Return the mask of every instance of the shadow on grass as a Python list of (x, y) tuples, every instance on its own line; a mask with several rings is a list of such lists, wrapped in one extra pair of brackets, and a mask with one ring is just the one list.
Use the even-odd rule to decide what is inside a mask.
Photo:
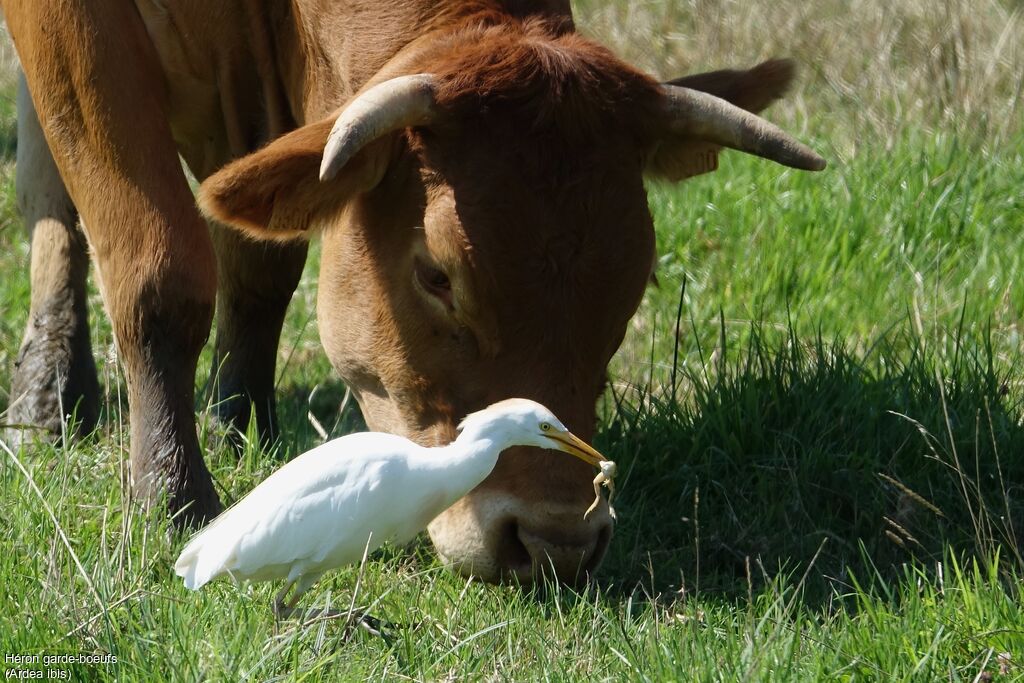
[(332, 439), (349, 433), (366, 430), (366, 425), (355, 399), (350, 396), (346, 399), (347, 387), (340, 379), (332, 378), (313, 386), (301, 385), (289, 387), (277, 394), (278, 419), (283, 431), (282, 444), (295, 451), (282, 457), (289, 460), (296, 455), (322, 442), (323, 438), (317, 428), (321, 429)]
[(1020, 566), (1016, 536), (1024, 507), (1019, 500), (1024, 474), (1024, 439), (1019, 392), (1008, 392), (1016, 379), (996, 370), (987, 333), (975, 346), (958, 334), (928, 344), (913, 334), (886, 335), (860, 358), (839, 343), (802, 343), (791, 335), (771, 340), (756, 326), (747, 347), (738, 352), (719, 346), (715, 360), (683, 372), (661, 392), (639, 389), (615, 399), (616, 411), (601, 437), (600, 446), (620, 463), (619, 527), (601, 575), (613, 593), (679, 591), (717, 592), (728, 598), (744, 597), (778, 574), (807, 575), (806, 599), (823, 600), (853, 579), (896, 580), (909, 560), (929, 564), (949, 552), (1001, 558)]

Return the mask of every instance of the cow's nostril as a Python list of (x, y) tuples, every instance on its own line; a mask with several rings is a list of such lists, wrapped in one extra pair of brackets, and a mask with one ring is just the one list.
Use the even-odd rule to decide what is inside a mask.
[(520, 538), (518, 524), (515, 520), (511, 520), (502, 525), (497, 546), (496, 558), (500, 566), (511, 573), (519, 575), (531, 573), (531, 554)]
[(518, 538), (528, 554), (531, 563), (527, 568), (544, 573), (553, 572), (563, 582), (575, 583), (584, 580), (599, 566), (608, 547), (611, 535), (611, 524), (602, 524), (599, 529), (585, 528), (550, 528), (534, 531), (522, 526), (518, 526)]

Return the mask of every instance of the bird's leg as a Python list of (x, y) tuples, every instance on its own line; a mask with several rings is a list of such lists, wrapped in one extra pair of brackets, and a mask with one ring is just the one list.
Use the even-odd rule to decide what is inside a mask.
[[(296, 612), (296, 606), (299, 600), (320, 577), (320, 574), (304, 574), (297, 579), (290, 581), (275, 597), (274, 610), (276, 618), (285, 619), (292, 617)], [(285, 601), (285, 594), (294, 585), (294, 590), (289, 598)], [(307, 615), (307, 611), (303, 611), (297, 616), (304, 619)], [(313, 616), (332, 616), (317, 614)]]
[[(309, 588), (319, 580), (321, 574), (306, 574), (289, 581), (276, 593), (273, 605), (275, 619), (288, 619), (295, 616), (302, 619), (309, 617), (314, 618), (333, 619), (345, 616), (348, 620), (346, 626), (346, 638), (350, 637), (353, 626), (362, 628), (372, 635), (382, 637), (389, 644), (392, 639), (387, 632), (404, 627), (399, 624), (383, 621), (360, 609), (346, 613), (329, 610), (318, 611), (314, 610), (296, 610), (297, 603)], [(286, 598), (294, 586), (291, 596)]]
[(320, 574), (305, 574), (300, 577), (297, 582), (294, 591), (288, 603), (288, 609), (294, 609), (298, 601), (319, 578)]
[(274, 615), (276, 619), (285, 619), (289, 617), (294, 606), (294, 601), (289, 605), (285, 603), (285, 597), (296, 581), (293, 579), (286, 582), (282, 588), (275, 596), (274, 602), (272, 607)]

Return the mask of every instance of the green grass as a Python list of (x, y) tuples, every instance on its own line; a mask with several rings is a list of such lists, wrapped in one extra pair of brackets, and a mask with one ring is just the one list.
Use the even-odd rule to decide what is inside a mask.
[[(494, 586), (465, 581), (440, 568), (427, 540), (375, 554), (367, 564), (328, 575), (304, 603), (346, 609), (353, 602), (399, 624), (388, 641), (326, 621), (275, 624), (268, 609), (274, 587), (215, 584), (196, 594), (185, 591), (170, 569), (183, 540), (130, 504), (125, 482), (126, 405), (109, 329), (97, 295), (92, 295), (94, 343), (106, 394), (102, 428), (90, 439), (56, 446), (40, 443), (0, 458), (0, 652), (6, 654), (110, 653), (118, 664), (71, 666), (74, 680), (346, 680), (377, 679), (724, 680), (1016, 680), (1024, 678), (1024, 618), (1020, 606), (1024, 523), (1024, 374), (1020, 369), (1024, 219), (1024, 142), (1017, 117), (986, 138), (968, 125), (971, 107), (987, 96), (1006, 113), (1020, 70), (990, 74), (977, 59), (962, 68), (974, 78), (946, 117), (935, 104), (848, 98), (839, 75), (857, 72), (852, 62), (831, 63), (810, 74), (794, 105), (778, 114), (832, 163), (823, 174), (802, 174), (727, 152), (719, 172), (681, 185), (650, 187), (659, 251), (658, 286), (650, 289), (610, 370), (597, 445), (620, 464), (617, 532), (598, 580), (585, 588)], [(279, 402), (284, 437), (273, 454), (249, 444), (237, 460), (211, 431), (205, 398), (197, 408), (210, 467), (227, 500), (243, 495), (287, 458), (320, 442), (309, 413), (333, 436), (362, 426), (352, 401), (340, 412), (345, 392), (320, 351), (314, 305), (318, 252), (315, 248), (286, 322), (279, 359)], [(12, 146), (3, 141), (0, 210), (0, 423), (28, 304), (28, 248), (14, 207)], [(865, 84), (889, 78), (899, 92), (925, 98), (933, 53), (921, 57), (921, 70), (906, 69), (908, 45), (941, 27), (899, 11), (908, 42), (894, 43), (890, 72), (862, 76)], [(995, 20), (979, 10), (964, 56), (994, 53)], [(642, 28), (668, 11), (664, 2), (627, 3)], [(0, 138), (14, 140), (9, 78), (0, 101)], [(696, 58), (669, 42), (655, 47), (665, 68)], [(892, 110), (911, 111), (914, 121), (881, 125)], [(591, 7), (584, 25), (601, 34), (601, 12)], [(795, 13), (796, 26), (817, 26), (812, 15)], [(775, 10), (757, 2), (750, 16)], [(789, 25), (779, 18), (773, 40)], [(198, 380), (209, 373), (208, 350)], [(861, 13), (849, 25), (871, 24)]]
[[(1020, 135), (1004, 145), (988, 148), (969, 145), (953, 135), (931, 136), (911, 133), (887, 150), (870, 150), (844, 161), (824, 141), (819, 146), (833, 162), (824, 174), (801, 173), (730, 154), (718, 174), (699, 178), (677, 188), (659, 185), (651, 193), (658, 234), (660, 288), (650, 292), (637, 320), (642, 330), (657, 337), (656, 358), (669, 358), (680, 282), (686, 277), (686, 314), (698, 322), (703, 342), (719, 334), (711, 322), (723, 314), (731, 335), (747, 336), (751, 320), (785, 331), (791, 324), (799, 337), (840, 335), (863, 352), (882, 334), (919, 319), (931, 338), (959, 325), (966, 305), (967, 325), (974, 335), (991, 325), (997, 355), (1013, 354), (1017, 348), (1024, 305), (1024, 288), (1020, 276), (1024, 259), (1024, 196), (1019, 189), (1024, 178), (1024, 139)], [(650, 348), (641, 348), (639, 358), (646, 360)]]
[[(275, 626), (268, 609), (273, 589), (218, 583), (198, 594), (186, 592), (169, 569), (180, 543), (163, 522), (124, 505), (122, 450), (105, 438), (59, 449), (43, 446), (21, 452), (46, 505), (16, 466), (0, 470), (5, 505), (0, 512), (6, 552), (0, 556), (6, 614), (0, 644), (6, 652), (86, 652), (114, 654), (118, 665), (77, 667), (82, 679), (149, 680), (155, 670), (170, 679), (322, 680), (406, 677), (429, 680), (446, 677), (773, 680), (853, 679), (972, 680), (981, 671), (1020, 677), (1016, 655), (1024, 644), (1014, 532), (1002, 520), (1021, 516), (1003, 481), (1019, 489), (1022, 463), (993, 453), (986, 441), (1015, 453), (1024, 434), (1003, 376), (991, 374), (983, 352), (965, 349), (938, 391), (935, 358), (920, 347), (901, 363), (867, 367), (833, 344), (771, 346), (757, 332), (735, 363), (727, 351), (702, 377), (687, 377), (684, 395), (619, 397), (598, 442), (623, 468), (617, 537), (600, 581), (577, 592), (551, 585), (531, 590), (466, 582), (439, 568), (425, 541), (376, 555), (365, 567), (338, 571), (314, 590), (307, 604), (345, 609), (353, 601), (402, 624), (388, 642), (326, 622)], [(274, 468), (271, 460), (249, 449), (239, 466), (223, 451), (212, 461), (222, 480), (240, 494)], [(941, 433), (947, 412), (962, 467), (955, 467), (952, 445)], [(888, 411), (917, 415), (919, 426)], [(897, 360), (885, 344), (876, 357)]]

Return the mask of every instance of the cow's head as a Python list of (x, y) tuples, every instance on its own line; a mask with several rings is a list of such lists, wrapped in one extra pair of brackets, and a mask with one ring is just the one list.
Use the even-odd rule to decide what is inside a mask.
[[(224, 168), (202, 185), (201, 202), (211, 216), (260, 238), (282, 240), (323, 232), (318, 308), (321, 340), (333, 365), (356, 394), (370, 428), (404, 434), (426, 445), (450, 441), (462, 416), (498, 400), (518, 396), (542, 401), (584, 439), (593, 434), (596, 400), (603, 389), (607, 363), (619, 345), (651, 273), (655, 240), (643, 183), (645, 171), (677, 179), (715, 169), (719, 146), (734, 147), (801, 168), (821, 168), (821, 159), (767, 122), (706, 92), (718, 93), (749, 109), (760, 109), (782, 93), (792, 76), (788, 62), (771, 62), (748, 72), (717, 72), (662, 86), (581, 37), (529, 23), (469, 29), (418, 52), (409, 75), (378, 78), (330, 119), (304, 126)], [(494, 580), (510, 574), (529, 579), (538, 567), (553, 567), (563, 579), (580, 576), (599, 565), (612, 533), (607, 507), (583, 520), (583, 512), (593, 498), (592, 471), (575, 459), (526, 448), (506, 452), (487, 481), (432, 523), (430, 533), (441, 557), (463, 570)]]

